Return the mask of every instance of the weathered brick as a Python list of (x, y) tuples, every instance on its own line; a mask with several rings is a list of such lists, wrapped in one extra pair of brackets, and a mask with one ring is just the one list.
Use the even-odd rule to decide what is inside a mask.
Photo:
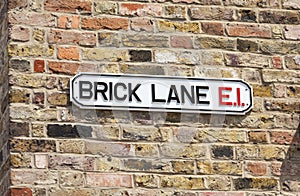
[(49, 196), (69, 196), (92, 195), (97, 195), (98, 193), (98, 191), (94, 189), (84, 188), (68, 189), (62, 189), (50, 187), (49, 191), (47, 191)]
[(257, 16), (256, 18), (257, 13), (253, 10), (245, 9), (241, 9), (239, 10), (238, 11), (238, 16), (240, 21), (247, 22), (256, 22)]
[(68, 47), (63, 46), (59, 46), (57, 49), (58, 55), (57, 54), (58, 59), (75, 60), (79, 60), (79, 51), (78, 47), (74, 46)]
[(149, 34), (151, 35), (137, 34), (124, 34), (126, 35), (122, 35), (122, 41), (124, 46), (133, 47), (161, 47), (166, 48), (164, 47), (169, 47), (169, 38), (166, 36), (155, 35)]
[(30, 40), (30, 29), (25, 27), (19, 26), (13, 26), (10, 30), (10, 38), (14, 41), (20, 41), (25, 42)]
[(267, 38), (271, 38), (272, 36), (272, 32), (270, 27), (269, 26), (253, 24), (240, 24), (230, 23), (226, 25), (226, 31), (229, 36), (236, 37), (252, 37)]
[(164, 172), (164, 173), (168, 172), (172, 172), (173, 170), (172, 166), (170, 162), (165, 160), (154, 160), (136, 159), (128, 159), (123, 161), (124, 167), (127, 171), (138, 171), (157, 172)]
[(290, 71), (283, 71), (285, 72), (278, 70), (271, 70), (265, 69), (267, 70), (263, 70), (262, 73), (263, 81), (266, 82), (275, 82), (292, 83), (297, 83), (299, 82), (298, 78), (299, 74), (298, 72)]
[(13, 103), (24, 103), (29, 104), (30, 102), (30, 97), (31, 93), (30, 90), (24, 89), (11, 89), (9, 93), (10, 97), (10, 102)]
[(111, 14), (113, 15), (117, 13), (118, 4), (114, 2), (102, 1), (98, 2), (95, 2), (94, 5), (94, 10), (96, 14)]
[(262, 41), (258, 41), (260, 47), (260, 51), (263, 53), (268, 55), (273, 54), (280, 54), (284, 55), (289, 54), (299, 54), (300, 50), (300, 48), (296, 46), (295, 46), (294, 42), (286, 41), (277, 41), (271, 40), (273, 41), (268, 40), (264, 40)]
[(133, 186), (132, 181), (132, 175), (128, 174), (110, 174), (92, 173), (87, 173), (86, 176), (86, 183), (88, 187), (110, 187), (114, 188), (123, 187), (131, 187)]
[(164, 6), (164, 11), (163, 9), (164, 17), (168, 18), (177, 19), (185, 19), (187, 17), (186, 14), (186, 8), (185, 6), (173, 5), (166, 5), (168, 6)]
[(121, 38), (120, 34), (112, 32), (100, 32), (98, 35), (98, 39), (100, 46), (104, 46), (107, 47), (111, 46), (115, 47), (119, 47), (121, 43)]
[(24, 45), (16, 44), (12, 44), (8, 46), (8, 51), (10, 56), (30, 57), (49, 57), (53, 56), (54, 52), (54, 48), (53, 45), (35, 45), (37, 44), (31, 45)]
[(46, 39), (45, 34), (46, 36), (46, 33), (44, 29), (35, 28), (34, 30), (33, 28), (32, 36), (33, 40), (41, 44), (42, 43), (44, 43)]
[(158, 176), (152, 175), (135, 175), (134, 177), (136, 186), (138, 187), (151, 188), (158, 188)]
[(43, 92), (35, 92), (33, 95), (32, 102), (33, 104), (37, 104), (38, 105), (43, 106), (45, 102), (45, 96)]
[[(32, 156), (29, 154), (22, 153), (14, 154), (16, 153), (11, 153), (10, 158), (10, 162), (12, 167), (15, 168), (31, 168), (32, 166)], [(2, 152), (1, 153), (2, 155)]]
[(204, 34), (215, 35), (224, 35), (224, 27), (222, 23), (216, 22), (201, 22), (201, 28), (202, 32), (206, 33)]
[(123, 49), (118, 49), (108, 50), (104, 48), (91, 48), (89, 49), (83, 49), (82, 54), (84, 60), (88, 60), (109, 61), (111, 62), (112, 61), (116, 62), (121, 61), (128, 61), (129, 59), (128, 51)]
[(105, 157), (101, 158), (97, 157), (95, 161), (96, 167), (96, 171), (105, 172), (114, 172), (122, 170), (123, 166), (123, 161), (117, 158), (111, 157)]
[(56, 170), (72, 170), (89, 171), (93, 171), (94, 169), (95, 162), (95, 158), (87, 156), (83, 156), (67, 155), (49, 155), (49, 169)]
[(253, 88), (254, 96), (259, 97), (272, 97), (272, 90), (271, 86), (263, 85), (253, 85)]
[(266, 23), (285, 24), (299, 24), (300, 20), (300, 17), (298, 12), (294, 11), (277, 11), (263, 10), (259, 12), (259, 22)]
[(27, 4), (28, 6), (28, 1), (26, 0), (11, 0), (9, 1), (8, 2), (8, 7), (10, 10), (17, 9), (21, 9), (26, 8)]
[(267, 169), (268, 165), (266, 163), (262, 162), (248, 162), (246, 166), (246, 169), (251, 175), (256, 176), (263, 176), (267, 174)]
[(255, 143), (268, 143), (270, 139), (269, 139), (270, 137), (268, 132), (258, 131), (250, 131), (249, 134), (249, 141)]
[(70, 0), (66, 1), (62, 0), (46, 0), (44, 4), (44, 9), (48, 11), (59, 12), (78, 13), (76, 12), (87, 13), (91, 13), (92, 5), (93, 4), (89, 1), (85, 0)]
[(10, 67), (10, 68), (14, 70), (16, 72), (22, 72), (24, 73), (29, 72), (31, 71), (30, 62), (26, 60), (20, 59), (22, 60), (18, 59), (12, 59), (9, 61)]
[(272, 58), (272, 64), (274, 68), (281, 69), (283, 68), (283, 63), (281, 57), (277, 56), (276, 56)]
[(48, 36), (48, 41), (49, 43), (58, 44), (70, 44), (72, 45), (77, 44), (81, 46), (95, 46), (97, 42), (95, 33), (83, 33), (76, 31), (59, 30), (55, 29), (51, 29)]
[(61, 186), (66, 187), (82, 187), (84, 184), (84, 175), (83, 173), (75, 172), (61, 172), (59, 178)]
[(158, 30), (161, 32), (175, 32), (192, 33), (200, 33), (200, 26), (198, 22), (181, 22), (173, 21), (159, 20), (158, 23)]
[(273, 146), (263, 145), (265, 146), (259, 146), (259, 158), (267, 160), (283, 160), (285, 156), (285, 149), (283, 147)]
[(191, 190), (199, 190), (204, 189), (204, 179), (200, 177), (195, 177), (177, 176), (162, 176), (161, 179), (161, 187), (166, 188), (186, 189)]
[[(12, 170), (11, 173), (11, 181), (13, 185), (23, 184), (38, 185), (53, 185), (57, 183), (58, 177), (58, 173), (55, 171), (43, 171), (35, 170), (37, 171), (31, 170)], [(22, 176), (22, 178), (19, 177)]]
[(265, 68), (269, 67), (269, 62), (270, 58), (267, 56), (252, 54), (246, 54), (240, 53), (242, 54), (236, 53), (225, 53), (225, 64), (228, 66), (232, 66), (237, 67), (235, 66), (248, 67), (256, 67)]
[(74, 140), (61, 140), (57, 143), (59, 143), (59, 152), (66, 153), (73, 153), (80, 154), (84, 153), (84, 145), (85, 147), (84, 141)]
[(188, 174), (194, 174), (195, 170), (195, 168), (194, 161), (171, 161), (172, 166), (173, 170), (173, 172), (177, 173)]
[(154, 30), (154, 21), (150, 19), (144, 18), (132, 18), (130, 21), (130, 28), (135, 31), (140, 31), (153, 32)]
[(242, 39), (237, 39), (237, 49), (242, 52), (253, 52), (255, 53), (259, 51), (259, 49), (258, 44), (254, 41)]
[(153, 16), (157, 17), (161, 16), (163, 11), (162, 8), (163, 8), (161, 5), (157, 4), (147, 4), (129, 3), (121, 3), (119, 9), (119, 13), (120, 15), (133, 16)]
[(293, 69), (297, 70), (300, 69), (300, 56), (298, 55), (288, 55), (286, 56), (285, 57), (285, 64), (288, 69)]
[(204, 6), (198, 7), (198, 6), (196, 7), (191, 7), (189, 10), (189, 14), (191, 18), (191, 19), (210, 20), (229, 20), (229, 21), (233, 20), (234, 12), (234, 11), (235, 10), (226, 8), (218, 7)]
[(257, 146), (253, 145), (244, 145), (236, 147), (236, 155), (238, 160), (254, 160), (258, 158), (258, 150)]
[(86, 153), (95, 154), (99, 154), (117, 156), (127, 156), (131, 154), (131, 145), (127, 143), (111, 143), (101, 142), (87, 141), (85, 151), (86, 149)]
[(189, 49), (193, 48), (193, 45), (191, 37), (187, 36), (171, 36), (170, 41), (171, 46), (175, 48), (182, 48)]
[(138, 126), (140, 127), (125, 126), (121, 126), (121, 130), (123, 138), (123, 139), (127, 140), (142, 141), (142, 140), (147, 141), (162, 141), (162, 136), (159, 130), (155, 127), (151, 127), (143, 126), (145, 127)]
[(13, 136), (17, 136), (15, 137), (22, 136), (27, 136), (28, 138), (29, 134), (29, 123), (23, 122), (10, 122), (10, 135)]
[(60, 28), (69, 29), (78, 29), (80, 24), (80, 20), (79, 16), (63, 15), (58, 17), (58, 22), (57, 26)]
[(51, 140), (46, 140), (28, 139), (13, 139), (10, 144), (10, 149), (11, 147), (12, 152), (55, 152), (56, 150), (56, 146), (55, 141)]
[(300, 2), (296, 0), (284, 0), (282, 6), (283, 4), (283, 8), (292, 9), (300, 9)]
[(147, 144), (139, 144), (135, 145), (135, 155), (139, 157), (158, 157), (158, 147), (157, 145)]
[(275, 144), (288, 144), (297, 143), (297, 141), (293, 141), (294, 139), (295, 132), (291, 132), (285, 131), (287, 132), (281, 131), (272, 131), (271, 134), (271, 142)]
[(285, 26), (284, 30), (284, 34), (286, 39), (295, 40), (300, 40), (300, 28), (297, 26)]
[[(228, 177), (222, 176), (217, 177), (213, 176), (208, 176), (210, 177), (206, 177), (205, 180), (208, 185), (207, 186), (209, 190), (220, 191), (220, 190), (227, 191), (225, 190), (229, 191), (230, 189), (230, 179)], [(216, 192), (214, 193), (200, 193), (201, 196), (218, 196), (231, 195), (231, 193), (229, 192)]]
[(193, 144), (187, 145), (189, 144), (179, 144), (181, 143), (175, 144), (177, 143), (171, 144), (164, 144), (160, 145), (160, 150), (162, 158), (163, 157), (169, 157), (192, 158), (204, 158), (206, 155), (206, 146), (202, 145)]
[(236, 40), (234, 39), (227, 38), (211, 37), (203, 36), (200, 36), (196, 37), (194, 42), (195, 46), (196, 47), (202, 49), (210, 49), (215, 48), (219, 49), (232, 50), (236, 50)]
[(247, 7), (252, 7), (254, 8), (258, 6), (258, 4), (260, 1), (259, 2), (256, 0), (238, 1), (240, 0), (225, 0), (223, 1), (224, 5), (229, 6)]
[(23, 12), (10, 12), (9, 15), (9, 23), (21, 25), (21, 24), (26, 25), (35, 26), (50, 27), (54, 27), (55, 25), (55, 18), (53, 15), (46, 13), (27, 12), (27, 13), (24, 14)]
[(118, 30), (122, 29), (123, 30), (127, 30), (129, 27), (129, 20), (126, 18), (82, 18), (82, 22), (81, 27), (82, 29), (95, 30), (105, 29), (114, 30)]
[(268, 178), (236, 178), (238, 179), (233, 179), (234, 188), (237, 190), (258, 190), (256, 189), (265, 190), (277, 190), (278, 188), (278, 182), (276, 179)]

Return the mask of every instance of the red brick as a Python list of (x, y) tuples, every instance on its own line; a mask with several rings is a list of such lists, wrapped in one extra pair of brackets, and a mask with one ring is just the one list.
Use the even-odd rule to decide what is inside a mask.
[(266, 175), (267, 171), (267, 165), (266, 163), (262, 163), (257, 162), (253, 163), (248, 163), (246, 167), (246, 168), (252, 175), (257, 176), (261, 176)]
[(294, 138), (295, 132), (291, 132), (277, 131), (272, 131), (271, 134), (271, 141), (272, 143), (281, 144), (290, 144), (292, 143)]
[(300, 40), (300, 26), (295, 26), (295, 25), (293, 26), (285, 26), (284, 30), (284, 34), (286, 39), (295, 40)]
[(154, 25), (153, 21), (149, 20), (151, 19), (141, 18), (133, 18), (132, 20), (131, 18), (130, 25), (131, 29), (135, 31), (140, 31), (153, 32), (154, 30)]
[(49, 61), (48, 64), (49, 70), (55, 73), (59, 73), (66, 74), (74, 75), (79, 72), (86, 72), (94, 70), (96, 70), (96, 65), (90, 64), (84, 64), (69, 62), (61, 62)]
[(126, 18), (83, 18), (82, 21), (82, 27), (83, 29), (96, 30), (102, 29), (117, 30), (124, 29), (122, 30), (127, 30), (129, 26), (129, 20)]
[(78, 47), (74, 46), (70, 46), (72, 47), (59, 47), (57, 48), (58, 52), (58, 59), (75, 60), (79, 60), (79, 51)]
[(276, 176), (280, 176), (281, 174), (281, 172), (282, 162), (273, 162), (271, 165), (271, 170), (272, 174)]
[(40, 73), (44, 72), (45, 63), (44, 60), (35, 60), (34, 63), (34, 72), (36, 72)]
[(184, 48), (189, 49), (193, 48), (191, 37), (187, 36), (171, 36), (171, 46), (175, 48)]
[(9, 23), (14, 24), (18, 24), (18, 25), (22, 24), (26, 25), (35, 26), (54, 27), (55, 25), (55, 18), (53, 15), (46, 13), (39, 13), (25, 12), (27, 13), (21, 12), (11, 12), (9, 15)]
[(237, 36), (244, 37), (257, 37), (266, 38), (270, 38), (272, 37), (272, 33), (270, 28), (266, 26), (262, 26), (254, 24), (227, 24), (226, 29), (228, 35), (230, 36), (239, 37)]
[(21, 41), (25, 42), (30, 40), (30, 32), (29, 28), (17, 26), (13, 26), (10, 31), (10, 36), (12, 40), (17, 41)]
[(272, 63), (274, 68), (281, 69), (283, 68), (283, 66), (281, 58), (282, 57), (276, 56), (272, 58)]
[(32, 196), (32, 190), (28, 188), (11, 188), (10, 191), (10, 196)]
[(147, 4), (129, 3), (121, 3), (120, 6), (119, 11), (120, 15), (137, 16), (153, 16), (158, 17), (162, 15), (162, 12), (163, 6), (162, 6), (158, 4)]
[(224, 35), (224, 28), (222, 23), (214, 23), (208, 22), (205, 22), (201, 23), (201, 26), (203, 33), (213, 35)]
[(127, 174), (110, 174), (92, 173), (87, 173), (86, 176), (86, 182), (87, 186), (92, 187), (132, 187), (132, 176)]
[(60, 12), (76, 13), (79, 12), (85, 13), (89, 13), (91, 12), (92, 4), (90, 1), (84, 0), (46, 0), (44, 6), (45, 10), (49, 11)]
[(80, 20), (79, 16), (68, 16), (62, 15), (64, 16), (59, 16), (58, 21), (58, 27), (66, 29), (77, 29), (79, 28)]
[(44, 101), (45, 97), (43, 92), (36, 92), (38, 93), (34, 93), (33, 102), (34, 104), (43, 105), (44, 103)]
[(61, 30), (51, 29), (50, 34), (49, 32), (48, 39), (49, 43), (60, 44), (78, 44), (82, 46), (95, 46), (97, 41), (95, 33), (84, 33), (75, 31), (65, 30)]

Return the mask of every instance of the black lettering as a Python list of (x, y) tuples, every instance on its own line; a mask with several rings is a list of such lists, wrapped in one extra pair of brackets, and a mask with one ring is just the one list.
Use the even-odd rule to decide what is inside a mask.
[(152, 102), (157, 102), (164, 103), (167, 101), (164, 99), (156, 99), (155, 92), (155, 84), (151, 84), (151, 88), (152, 98)]
[(184, 105), (185, 101), (185, 97), (187, 96), (187, 97), (192, 104), (195, 104), (195, 99), (194, 86), (191, 86), (191, 95), (183, 84), (182, 86), (181, 84), (181, 100)]
[(112, 101), (113, 99), (113, 83), (111, 82), (109, 82), (109, 100)]
[(207, 96), (206, 93), (200, 93), (200, 90), (209, 90), (209, 87), (207, 86), (196, 86), (196, 92), (197, 100), (197, 104), (204, 104), (209, 105), (210, 103), (210, 101), (200, 101), (200, 97), (205, 97)]
[(177, 90), (175, 85), (171, 85), (169, 93), (167, 102), (169, 103), (173, 100), (177, 102), (177, 103), (181, 103), (180, 102)]
[[(88, 99), (92, 98), (93, 95), (92, 88), (93, 87), (91, 82), (87, 81), (79, 81), (79, 93), (80, 99)], [(86, 88), (84, 88), (84, 84), (85, 86), (88, 85), (88, 87)]]
[(125, 84), (123, 83), (116, 83), (114, 87), (114, 96), (117, 100), (122, 101), (124, 101), (127, 97), (127, 95), (123, 95), (123, 97), (119, 97), (117, 91), (118, 91), (118, 87), (123, 87), (124, 90), (128, 89), (127, 88)]
[(128, 89), (129, 101), (132, 102), (132, 97), (134, 96), (137, 101), (140, 102), (141, 102), (141, 100), (136, 93), (136, 92), (141, 85), (142, 84), (138, 84), (133, 88), (135, 89), (132, 89), (132, 85), (130, 82), (128, 85)]
[[(106, 101), (108, 100), (106, 95), (105, 93), (108, 89), (108, 87), (106, 83), (104, 82), (94, 82), (94, 88), (95, 96), (95, 100), (99, 99), (98, 98), (98, 93), (101, 93), (104, 100)], [(102, 89), (98, 89), (98, 86), (102, 86), (104, 88)]]

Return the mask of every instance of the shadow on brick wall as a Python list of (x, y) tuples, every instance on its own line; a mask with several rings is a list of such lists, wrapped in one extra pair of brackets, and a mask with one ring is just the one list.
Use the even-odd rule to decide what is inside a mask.
[(292, 140), (286, 155), (286, 157), (281, 166), (280, 171), (280, 177), (281, 189), (283, 192), (287, 192), (296, 194), (297, 196), (300, 195), (300, 122), (294, 136), (293, 140)]

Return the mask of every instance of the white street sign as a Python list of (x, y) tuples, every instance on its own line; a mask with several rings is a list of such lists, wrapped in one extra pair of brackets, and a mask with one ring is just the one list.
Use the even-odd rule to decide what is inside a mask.
[(85, 73), (80, 73), (72, 78), (70, 82), (70, 98), (72, 102), (81, 108), (94, 109), (132, 110), (135, 111), (156, 111), (171, 112), (212, 113), (225, 114), (242, 115), (250, 111), (253, 105), (252, 87), (244, 81), (237, 79), (221, 79), (207, 78), (185, 77), (161, 76), (139, 75), (125, 75), (107, 74)]

